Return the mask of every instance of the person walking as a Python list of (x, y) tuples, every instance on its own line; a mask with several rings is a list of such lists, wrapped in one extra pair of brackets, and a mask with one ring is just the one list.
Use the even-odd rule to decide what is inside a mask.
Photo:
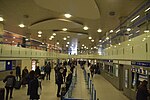
[(57, 92), (57, 97), (58, 97), (62, 96), (60, 94), (61, 84), (63, 84), (63, 68), (60, 68), (58, 72), (56, 74), (56, 83), (58, 87)]
[(13, 90), (16, 80), (14, 75), (13, 74), (13, 70), (12, 72), (11, 70), (10, 75), (6, 76), (3, 81), (5, 83), (6, 93), (6, 100), (8, 100), (9, 92), (10, 94), (10, 98), (14, 98), (12, 96)]
[(21, 79), (21, 70), (20, 66), (16, 66), (16, 78), (19, 82)]
[(45, 67), (46, 80), (50, 80), (51, 67), (50, 63), (48, 63)]

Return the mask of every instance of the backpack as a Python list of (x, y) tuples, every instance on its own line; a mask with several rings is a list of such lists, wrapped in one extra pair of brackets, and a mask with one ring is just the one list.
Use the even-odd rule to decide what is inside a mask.
[(7, 87), (13, 87), (14, 84), (13, 83), (14, 80), (13, 77), (9, 77), (8, 79), (7, 77), (6, 86)]

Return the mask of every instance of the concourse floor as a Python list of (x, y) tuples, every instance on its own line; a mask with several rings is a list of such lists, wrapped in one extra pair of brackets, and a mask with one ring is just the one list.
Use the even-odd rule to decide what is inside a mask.
[(99, 100), (129, 100), (122, 92), (118, 90), (110, 83), (103, 77), (100, 75), (95, 75), (92, 80), (94, 84), (95, 88), (97, 92), (97, 98), (99, 98)]
[[(60, 98), (57, 98), (56, 94), (57, 92), (57, 84), (56, 86), (54, 79), (55, 81), (54, 70), (52, 70), (51, 75), (51, 80), (46, 80), (42, 81), (42, 93), (40, 97), (40, 100), (60, 100)], [(10, 100), (29, 100), (29, 96), (25, 95), (27, 94), (27, 87), (22, 87), (18, 90), (15, 90), (14, 88), (13, 94), (13, 98)], [(1, 80), (0, 85), (0, 87), (4, 87), (5, 85)]]

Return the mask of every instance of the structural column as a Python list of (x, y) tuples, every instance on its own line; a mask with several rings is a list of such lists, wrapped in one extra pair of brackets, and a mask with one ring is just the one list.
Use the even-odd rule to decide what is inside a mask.
[(4, 27), (3, 23), (0, 22), (0, 42), (3, 42), (3, 37), (4, 31)]

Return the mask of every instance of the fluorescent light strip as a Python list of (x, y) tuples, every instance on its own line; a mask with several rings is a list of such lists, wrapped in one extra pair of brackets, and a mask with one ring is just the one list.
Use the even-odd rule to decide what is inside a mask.
[(119, 29), (115, 32), (117, 33), (121, 30)]
[(140, 15), (137, 16), (130, 21), (132, 22), (136, 20), (136, 19), (140, 17)]
[(148, 8), (143, 12), (148, 12), (146, 11), (150, 10), (150, 7)]

